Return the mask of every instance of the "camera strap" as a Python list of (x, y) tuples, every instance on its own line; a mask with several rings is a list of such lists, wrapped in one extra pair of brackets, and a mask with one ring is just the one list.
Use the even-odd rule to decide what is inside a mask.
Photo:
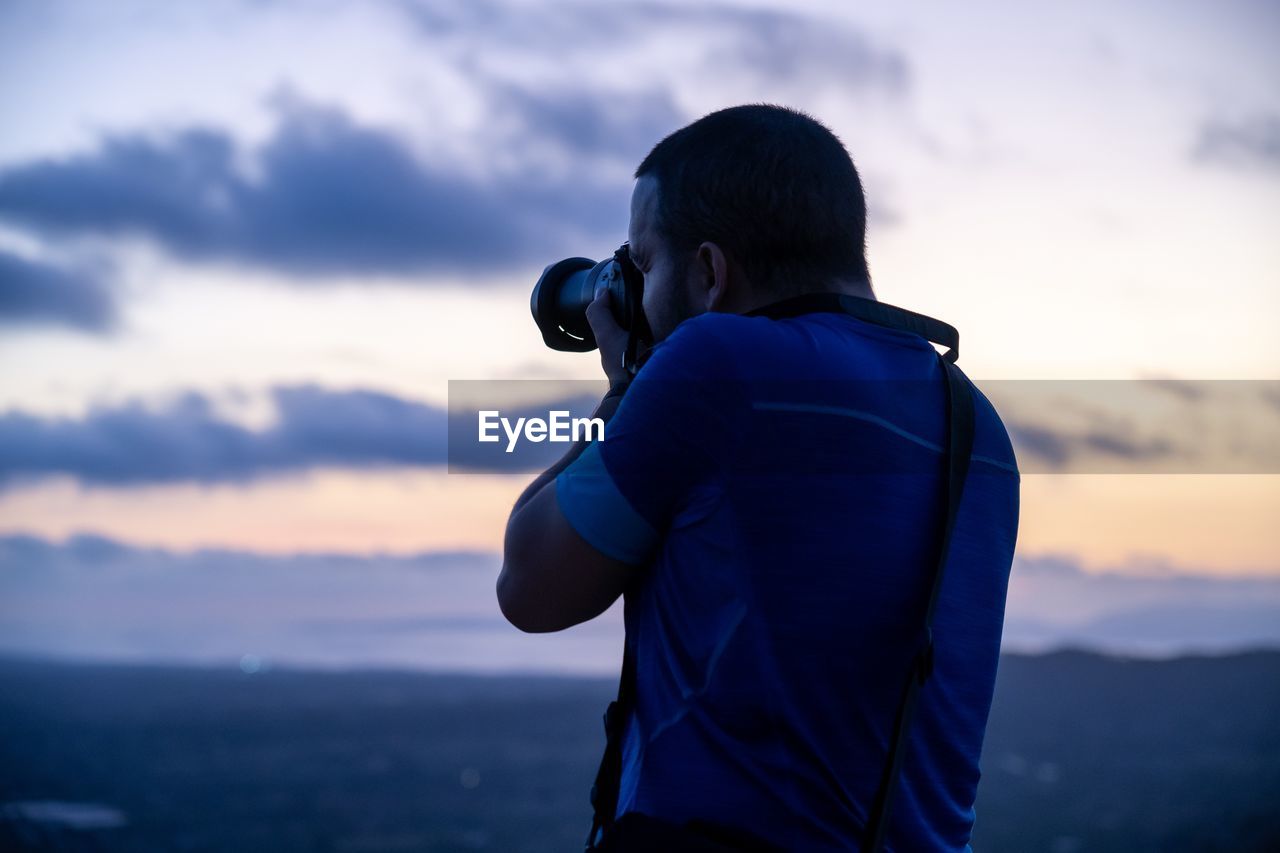
[[(882, 849), (908, 739), (908, 734), (918, 703), (919, 691), (932, 675), (934, 656), (933, 618), (942, 585), (952, 537), (970, 461), (974, 437), (974, 405), (970, 383), (955, 363), (959, 351), (958, 330), (940, 320), (870, 299), (835, 293), (812, 293), (789, 298), (748, 312), (748, 316), (763, 316), (780, 319), (818, 312), (845, 313), (872, 324), (916, 334), (948, 349), (937, 356), (946, 381), (946, 443), (944, 454), (946, 467), (942, 523), (934, 568), (918, 642), (898, 704), (887, 756), (865, 825), (862, 852), (877, 853)], [(585, 849), (595, 851), (609, 828), (613, 825), (618, 803), (622, 765), (622, 743), (626, 719), (634, 707), (636, 657), (630, 643), (625, 641), (617, 698), (608, 705), (604, 717), (606, 745), (591, 792), (593, 819)]]
[(939, 353), (939, 362), (946, 375), (947, 419), (946, 475), (943, 522), (931, 587), (924, 616), (920, 645), (912, 661), (899, 703), (886, 760), (864, 831), (862, 850), (866, 853), (877, 853), (882, 849), (901, 766), (906, 750), (909, 729), (915, 714), (919, 692), (933, 672), (935, 642), (932, 625), (946, 567), (953, 533), (971, 457), (975, 426), (974, 404), (969, 381), (955, 364)]

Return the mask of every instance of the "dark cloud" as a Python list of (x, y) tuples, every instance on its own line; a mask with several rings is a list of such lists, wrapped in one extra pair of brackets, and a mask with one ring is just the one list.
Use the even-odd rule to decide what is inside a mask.
[[(467, 163), (451, 155), (418, 156), (395, 132), (358, 124), (340, 110), (278, 97), (279, 122), (274, 134), (254, 150), (241, 150), (226, 129), (193, 126), (166, 134), (118, 133), (77, 155), (15, 163), (0, 170), (0, 221), (47, 239), (140, 237), (185, 260), (233, 262), (275, 270), (299, 282), (321, 282), (338, 275), (388, 275), (428, 282), (439, 273), (480, 275), (522, 268), (535, 271), (551, 258), (610, 249), (625, 237), (631, 172), (649, 147), (687, 121), (667, 86), (627, 87), (623, 76), (586, 73), (604, 64), (638, 68), (695, 38), (701, 49), (676, 53), (694, 64), (673, 71), (785, 97), (787, 88), (810, 95), (817, 90), (901, 92), (910, 82), (906, 57), (840, 22), (789, 12), (645, 2), (626, 4), (565, 3), (545, 5), (469, 2), (401, 5), (446, 61), (454, 62), (473, 85), (482, 120)], [(535, 58), (561, 57), (571, 79), (553, 84), (513, 77), (486, 59), (523, 52)], [(87, 316), (72, 301), (67, 316)]]
[(1133, 461), (1146, 461), (1162, 459), (1173, 455), (1179, 450), (1168, 440), (1160, 437), (1143, 440), (1136, 438), (1124, 431), (1096, 429), (1089, 432), (1081, 437), (1081, 443), (1087, 448), (1110, 456)]
[(1267, 474), (1280, 472), (1280, 444), (1275, 440), (1280, 397), (1280, 383), (1273, 380), (994, 380), (981, 383), (984, 392), (994, 400), (1010, 436), (1022, 473), (1078, 473)]
[(95, 333), (108, 333), (118, 325), (118, 313), (114, 298), (106, 283), (83, 272), (26, 259), (0, 250), (0, 324), (8, 326), (55, 325)]
[(1205, 163), (1272, 169), (1280, 169), (1280, 113), (1259, 113), (1235, 120), (1210, 119), (1201, 124), (1191, 152), (1194, 160)]
[(1081, 433), (1006, 417), (1005, 422), (1023, 473), (1064, 470), (1075, 463), (1093, 464), (1099, 472), (1116, 463), (1146, 463), (1177, 459), (1186, 453), (1165, 437), (1137, 438), (1126, 425), (1113, 423), (1101, 423)]
[[(269, 391), (276, 415), (271, 425), (257, 430), (223, 417), (209, 397), (190, 391), (150, 407), (137, 400), (93, 408), (80, 418), (41, 417), (18, 411), (0, 412), (0, 488), (51, 475), (66, 475), (88, 485), (127, 486), (179, 482), (215, 483), (242, 482), (325, 466), (364, 469), (411, 466), (446, 467), (452, 472), (528, 473), (546, 468), (566, 450), (562, 443), (519, 441), (509, 454), (504, 431), (497, 429), (498, 442), (479, 443), (477, 412), (495, 408), (511, 422), (564, 409), (571, 419), (590, 415), (603, 389), (602, 383), (545, 381), (536, 386), (525, 380), (462, 382), (449, 409), (372, 390), (332, 390), (309, 384), (278, 386)], [(993, 381), (983, 386), (999, 403), (1022, 473), (1272, 473), (1280, 470), (1280, 457), (1274, 439), (1276, 382), (1200, 382), (1177, 397), (1188, 408), (1175, 417), (1159, 407), (1109, 410), (1104, 407), (1127, 402), (1144, 392), (1162, 400), (1170, 394), (1162, 384), (1102, 382), (1067, 383), (1075, 397), (1060, 396), (1050, 413), (1035, 382)], [(1070, 401), (1087, 405), (1069, 418)]]
[(1072, 446), (1066, 437), (1053, 430), (1033, 424), (1006, 418), (1005, 424), (1021, 467), (1025, 472), (1029, 461), (1037, 461), (1051, 468), (1058, 468), (1066, 464), (1072, 453)]
[(278, 421), (266, 430), (255, 430), (219, 417), (208, 397), (189, 391), (163, 407), (149, 408), (136, 401), (110, 407), (97, 407), (78, 419), (37, 417), (19, 412), (0, 414), (0, 482), (9, 485), (24, 479), (59, 474), (69, 475), (86, 484), (124, 486), (183, 481), (206, 483), (247, 481), (260, 477), (324, 465), (360, 467), (443, 464), (445, 457), (445, 414), (437, 408), (373, 391), (332, 391), (309, 385), (278, 387), (272, 393)]
[(291, 274), (487, 272), (543, 260), (593, 237), (606, 244), (625, 234), (628, 187), (585, 176), (553, 175), (531, 170), (470, 177), (455, 163), (421, 161), (392, 133), (355, 124), (340, 111), (295, 103), (285, 106), (276, 132), (252, 157), (258, 172), (251, 178), (238, 169), (236, 146), (226, 133), (212, 129), (190, 129), (163, 139), (131, 134), (107, 138), (96, 151), (65, 159), (30, 162), (0, 171), (0, 218), (47, 236), (143, 236), (182, 258), (231, 260), (277, 269)]
[[(179, 482), (216, 483), (243, 482), (325, 466), (365, 469), (404, 466), (450, 466), (451, 470), (517, 473), (544, 469), (565, 451), (561, 444), (520, 442), (513, 453), (504, 453), (504, 444), (478, 444), (476, 407), (453, 411), (371, 390), (332, 390), (310, 385), (279, 386), (270, 391), (276, 417), (271, 427), (255, 430), (220, 416), (208, 396), (189, 391), (163, 405), (147, 407), (138, 401), (96, 407), (81, 418), (46, 418), (15, 411), (0, 414), (0, 487), (54, 475), (68, 475), (85, 484), (122, 487)], [(589, 414), (598, 398), (582, 395), (538, 405), (502, 406), (504, 417), (545, 416), (549, 408), (569, 410), (576, 418)]]

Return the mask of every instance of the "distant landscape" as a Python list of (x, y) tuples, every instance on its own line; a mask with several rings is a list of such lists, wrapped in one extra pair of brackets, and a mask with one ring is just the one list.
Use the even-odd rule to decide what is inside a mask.
[[(449, 675), (380, 670), (342, 671), (58, 663), (16, 659), (0, 661), (0, 849), (128, 851), (563, 851), (580, 849), (587, 822), (586, 793), (601, 744), (600, 713), (614, 685), (606, 678)], [(1280, 651), (1141, 661), (1064, 651), (1004, 657), (984, 757), (974, 848), (978, 851), (1079, 851), (1278, 850), (1280, 838)]]

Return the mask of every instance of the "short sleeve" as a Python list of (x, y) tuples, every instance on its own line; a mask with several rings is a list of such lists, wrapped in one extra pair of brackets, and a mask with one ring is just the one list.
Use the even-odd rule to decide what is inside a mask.
[(725, 347), (721, 319), (728, 315), (702, 315), (683, 322), (669, 338), (657, 345), (636, 376), (600, 440), (593, 443), (557, 477), (557, 493), (562, 512), (578, 533), (601, 552), (630, 564), (643, 564), (666, 532), (684, 500), (699, 483), (715, 475), (735, 434), (731, 426), (741, 405), (739, 387), (731, 374), (732, 364)]

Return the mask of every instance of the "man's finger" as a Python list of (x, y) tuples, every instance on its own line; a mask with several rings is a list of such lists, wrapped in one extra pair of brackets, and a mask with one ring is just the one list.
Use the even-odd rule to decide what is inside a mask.
[(586, 315), (589, 323), (597, 337), (602, 333), (611, 333), (616, 330), (621, 331), (620, 327), (613, 315), (609, 303), (609, 292), (603, 288), (598, 290), (592, 302), (587, 306)]

